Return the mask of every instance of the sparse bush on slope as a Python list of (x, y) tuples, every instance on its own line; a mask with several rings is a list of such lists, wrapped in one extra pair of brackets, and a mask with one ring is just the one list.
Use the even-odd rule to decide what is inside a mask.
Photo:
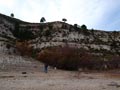
[(12, 31), (12, 32), (14, 36), (15, 37), (19, 40), (23, 41), (28, 40), (34, 39), (35, 37), (35, 36), (31, 30), (30, 31), (28, 27), (27, 27), (23, 29), (20, 29), (20, 27), (18, 23), (16, 23), (15, 26), (15, 30)]

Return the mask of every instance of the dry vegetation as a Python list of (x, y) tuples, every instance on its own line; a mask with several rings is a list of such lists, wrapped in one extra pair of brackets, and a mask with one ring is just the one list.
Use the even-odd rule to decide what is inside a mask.
[(21, 55), (24, 55), (31, 56), (44, 63), (47, 63), (48, 65), (62, 69), (69, 70), (77, 70), (81, 68), (82, 69), (99, 70), (103, 70), (116, 69), (120, 68), (120, 56), (111, 55), (107, 54), (103, 56), (104, 55), (98, 55), (92, 54), (92, 52), (82, 49), (81, 49), (70, 47), (67, 45), (63, 47), (58, 46), (56, 47), (52, 47), (46, 48), (40, 51), (32, 49), (34, 48), (32, 47), (31, 47), (27, 41), (23, 42), (17, 42), (16, 45), (17, 49), (21, 52)]
[(78, 70), (79, 68), (86, 69), (100, 70), (104, 70), (113, 69), (120, 68), (120, 57), (118, 56), (111, 56), (111, 58), (107, 59), (109, 58), (103, 58), (102, 56), (98, 56), (94, 55), (87, 51), (81, 49), (73, 48), (68, 47), (70, 46), (67, 46), (63, 47), (58, 47), (48, 48), (41, 51), (38, 55), (37, 59), (52, 66), (54, 66), (58, 68), (70, 70)]

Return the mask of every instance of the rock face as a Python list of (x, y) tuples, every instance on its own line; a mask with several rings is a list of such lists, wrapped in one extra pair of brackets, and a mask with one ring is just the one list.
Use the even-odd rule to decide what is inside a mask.
[(93, 30), (94, 29), (88, 30), (90, 29), (84, 30), (82, 29), (76, 25), (72, 25), (62, 22), (58, 21), (54, 22), (42, 23), (32, 23), (26, 22), (10, 17), (0, 14), (0, 42), (1, 45), (0, 48), (1, 51), (2, 47), (6, 47), (7, 44), (9, 44), (13, 47), (15, 47), (15, 45), (16, 41), (21, 40), (26, 40), (28, 41), (30, 46), (31, 46), (35, 49), (40, 49), (53, 46), (61, 46), (68, 45), (71, 47), (83, 48), (87, 50), (90, 50), (92, 53), (99, 54), (109, 53), (112, 54), (120, 55), (120, 32), (118, 31), (111, 31)]

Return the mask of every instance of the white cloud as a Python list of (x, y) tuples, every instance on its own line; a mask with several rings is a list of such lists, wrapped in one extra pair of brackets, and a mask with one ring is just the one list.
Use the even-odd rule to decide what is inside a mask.
[(10, 15), (10, 13), (13, 13), (16, 5), (17, 4), (17, 0), (0, 0), (0, 13), (3, 13), (7, 15)]
[(7, 6), (5, 7), (10, 7), (14, 6), (15, 2), (15, 0), (0, 0), (0, 6), (5, 6), (3, 7)]
[[(63, 20), (61, 19), (64, 18), (65, 18), (69, 21), (67, 22), (72, 24), (76, 23), (80, 24), (86, 24), (88, 27), (89, 28), (107, 29), (106, 26), (109, 27), (111, 25), (115, 27), (115, 24), (119, 21), (114, 21), (114, 18), (111, 23), (108, 23), (113, 16), (111, 16), (115, 10), (118, 10), (118, 8), (120, 5), (120, 0), (0, 0), (0, 12), (3, 13), (8, 14), (12, 12), (15, 13), (15, 17), (19, 18), (26, 21), (37, 22), (39, 22), (41, 17), (45, 17), (47, 21)], [(116, 17), (115, 20), (117, 20)], [(120, 13), (116, 13), (119, 14), (120, 14)]]

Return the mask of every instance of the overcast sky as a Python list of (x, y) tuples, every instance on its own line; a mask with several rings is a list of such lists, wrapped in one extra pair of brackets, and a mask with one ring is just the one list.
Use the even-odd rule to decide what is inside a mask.
[(9, 15), (14, 12), (14, 16), (25, 21), (35, 22), (39, 22), (41, 17), (45, 17), (47, 22), (56, 21), (60, 21), (63, 19), (61, 18), (66, 18), (68, 23), (72, 24), (76, 23), (80, 25), (85, 24), (90, 29), (92, 28), (102, 30), (119, 30), (120, 32), (120, 0), (0, 0), (0, 13), (4, 14)]

